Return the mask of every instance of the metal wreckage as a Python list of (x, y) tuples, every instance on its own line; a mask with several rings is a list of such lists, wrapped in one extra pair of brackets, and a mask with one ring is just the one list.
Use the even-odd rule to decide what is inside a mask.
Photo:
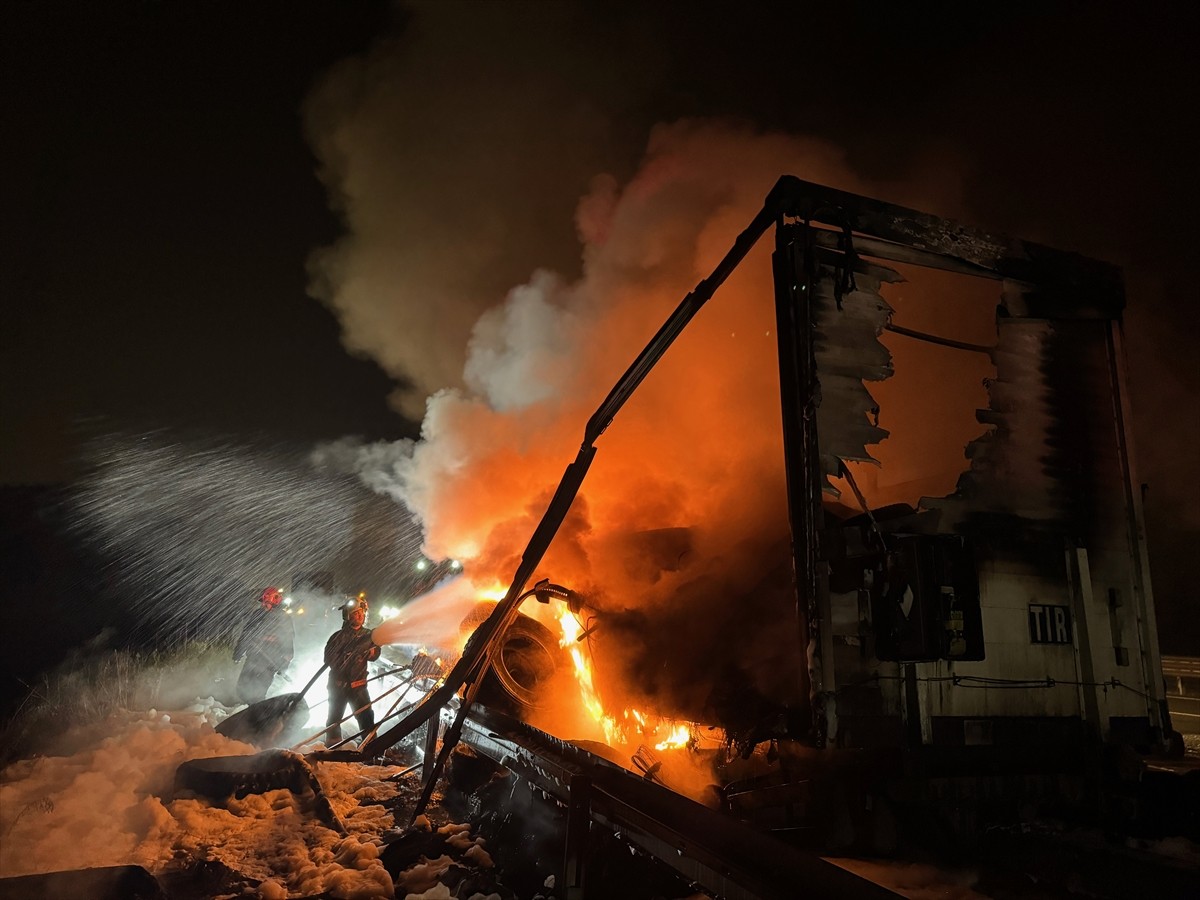
[[(424, 789), (414, 816), (424, 809), (455, 748), (465, 743), (566, 809), (563, 896), (584, 897), (584, 869), (597, 829), (657, 858), (715, 897), (787, 897), (799, 882), (820, 893), (871, 896), (876, 887), (812, 854), (836, 828), (868, 843), (882, 818), (919, 810), (953, 830), (978, 832), (1047, 801), (1107, 814), (1131, 800), (1117, 773), (1129, 754), (1165, 753), (1175, 739), (1165, 701), (1140, 496), (1134, 466), (1122, 343), (1123, 285), (1117, 268), (1021, 240), (993, 236), (937, 217), (784, 176), (710, 276), (684, 298), (586, 423), (582, 442), (524, 552), (507, 593), (475, 631), (455, 665), (413, 710), (382, 727), (357, 750), (317, 751), (311, 758), (374, 759), (404, 739), (425, 737)], [(783, 737), (806, 752), (774, 755), (769, 771), (722, 785), (718, 810), (668, 791), (646, 767), (641, 777), (583, 746), (556, 739), (484, 701), (483, 686), (497, 676), (519, 700), (522, 689), (503, 659), (526, 598), (572, 600), (565, 588), (532, 579), (583, 483), (602, 435), (642, 381), (752, 248), (774, 227), (774, 281), (796, 651), (807, 670), (807, 701)], [(885, 437), (868, 384), (892, 376), (891, 356), (879, 338), (885, 330), (988, 355), (995, 375), (986, 382), (988, 406), (975, 413), (985, 432), (965, 448), (969, 464), (951, 495), (871, 509), (846, 462), (871, 460), (868, 447)], [(901, 279), (892, 265), (988, 280), (999, 295), (993, 346), (969, 345), (895, 326), (880, 286)], [(828, 502), (836, 477), (849, 484), (856, 508), (838, 515)], [(727, 722), (730, 739), (742, 750), (769, 736), (739, 731)], [(807, 852), (770, 832), (814, 834)]]

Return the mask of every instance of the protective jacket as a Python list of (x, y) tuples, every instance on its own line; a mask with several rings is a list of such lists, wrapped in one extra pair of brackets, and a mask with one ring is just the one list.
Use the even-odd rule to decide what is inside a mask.
[(291, 662), (294, 652), (294, 629), (291, 617), (280, 610), (269, 610), (259, 606), (251, 615), (238, 638), (233, 655), (235, 661), (247, 657), (247, 663), (261, 669), (268, 669), (273, 673), (283, 672)]
[(291, 617), (278, 610), (260, 607), (252, 613), (239, 636), (233, 655), (235, 661), (246, 658), (237, 682), (237, 692), (242, 701), (249, 704), (264, 699), (272, 684), (275, 675), (284, 671), (292, 660), (294, 649), (294, 629)]
[(328, 686), (329, 701), (327, 717), (327, 740), (331, 745), (340, 742), (342, 737), (341, 723), (348, 705), (356, 718), (361, 734), (369, 733), (374, 727), (374, 714), (366, 682), (368, 662), (380, 656), (381, 648), (373, 642), (372, 631), (362, 628), (355, 628), (348, 621), (327, 640), (324, 657), (330, 671)]
[(345, 687), (357, 686), (367, 678), (367, 663), (379, 657), (381, 648), (373, 642), (372, 631), (363, 628), (355, 629), (347, 622), (328, 639), (325, 649), (325, 662), (330, 666), (330, 684)]

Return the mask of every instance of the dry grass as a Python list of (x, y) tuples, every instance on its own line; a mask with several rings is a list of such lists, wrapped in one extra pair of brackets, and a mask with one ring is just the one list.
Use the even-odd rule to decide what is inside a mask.
[(0, 767), (21, 758), (46, 752), (68, 729), (100, 723), (119, 710), (167, 709), (192, 702), (196, 697), (213, 696), (222, 699), (234, 682), (236, 668), (230, 658), (229, 647), (224, 644), (194, 641), (169, 649), (145, 653), (126, 650), (106, 650), (70, 659), (29, 686), (29, 693), (12, 717), (0, 727)]

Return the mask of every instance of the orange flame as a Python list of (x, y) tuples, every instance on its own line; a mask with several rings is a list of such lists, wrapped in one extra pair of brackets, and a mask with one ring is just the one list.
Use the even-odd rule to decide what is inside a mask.
[(574, 666), (574, 675), (580, 687), (581, 700), (589, 715), (602, 727), (607, 744), (615, 744), (618, 734), (617, 724), (613, 717), (606, 715), (598, 693), (595, 688), (590, 661), (584, 657), (583, 651), (579, 644), (582, 627), (574, 615), (569, 610), (565, 610), (559, 620), (563, 635), (559, 645), (569, 650)]
[(692, 734), (689, 726), (681, 723), (676, 725), (671, 731), (667, 738), (655, 745), (656, 750), (663, 750), (687, 746), (692, 739)]
[[(635, 708), (624, 708), (623, 723), (607, 712), (595, 685), (591, 663), (580, 644), (583, 629), (575, 615), (567, 609), (559, 618), (563, 636), (559, 645), (569, 650), (573, 662), (575, 678), (580, 687), (581, 702), (588, 713), (600, 726), (609, 745), (616, 746), (632, 743), (631, 736), (646, 742), (656, 739), (664, 723), (656, 717), (649, 717)], [(693, 742), (692, 726), (686, 723), (673, 723), (666, 737), (655, 742), (655, 750), (662, 750), (686, 747)]]
[(479, 600), (484, 600), (498, 602), (506, 596), (507, 592), (507, 588), (498, 581), (493, 580), (491, 587), (476, 587), (475, 594)]

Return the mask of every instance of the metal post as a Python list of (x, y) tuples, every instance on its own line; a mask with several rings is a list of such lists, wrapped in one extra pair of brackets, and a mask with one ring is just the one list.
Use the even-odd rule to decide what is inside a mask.
[(1075, 660), (1081, 709), (1081, 716), (1091, 737), (1098, 742), (1106, 736), (1107, 723), (1100, 713), (1100, 702), (1096, 693), (1104, 689), (1096, 684), (1091, 618), (1094, 608), (1089, 560), (1086, 547), (1068, 547), (1066, 557), (1068, 586), (1074, 620), (1073, 639), (1076, 646)]
[(564, 860), (564, 872), (563, 889), (566, 900), (585, 900), (584, 875), (590, 835), (591, 813), (590, 803), (591, 783), (588, 776), (578, 774), (570, 776), (569, 799)]
[(797, 621), (801, 645), (810, 664), (808, 674), (815, 742), (821, 748), (831, 735), (832, 702), (832, 637), (828, 628), (828, 599), (819, 561), (819, 543), (822, 520), (821, 479), (816, 421), (816, 373), (813, 347), (812, 294), (817, 281), (809, 226), (791, 226), (779, 222), (776, 229), (776, 249), (773, 257), (785, 467), (794, 574), (797, 591)]
[(916, 662), (907, 662), (901, 664), (904, 692), (904, 700), (902, 708), (904, 719), (906, 749), (913, 750), (919, 749), (923, 743), (923, 729), (922, 714), (916, 666)]
[(424, 764), (422, 770), (422, 785), (426, 787), (434, 776), (436, 767), (433, 762), (437, 759), (438, 744), (441, 728), (441, 710), (439, 709), (426, 721), (426, 736), (424, 744)]

